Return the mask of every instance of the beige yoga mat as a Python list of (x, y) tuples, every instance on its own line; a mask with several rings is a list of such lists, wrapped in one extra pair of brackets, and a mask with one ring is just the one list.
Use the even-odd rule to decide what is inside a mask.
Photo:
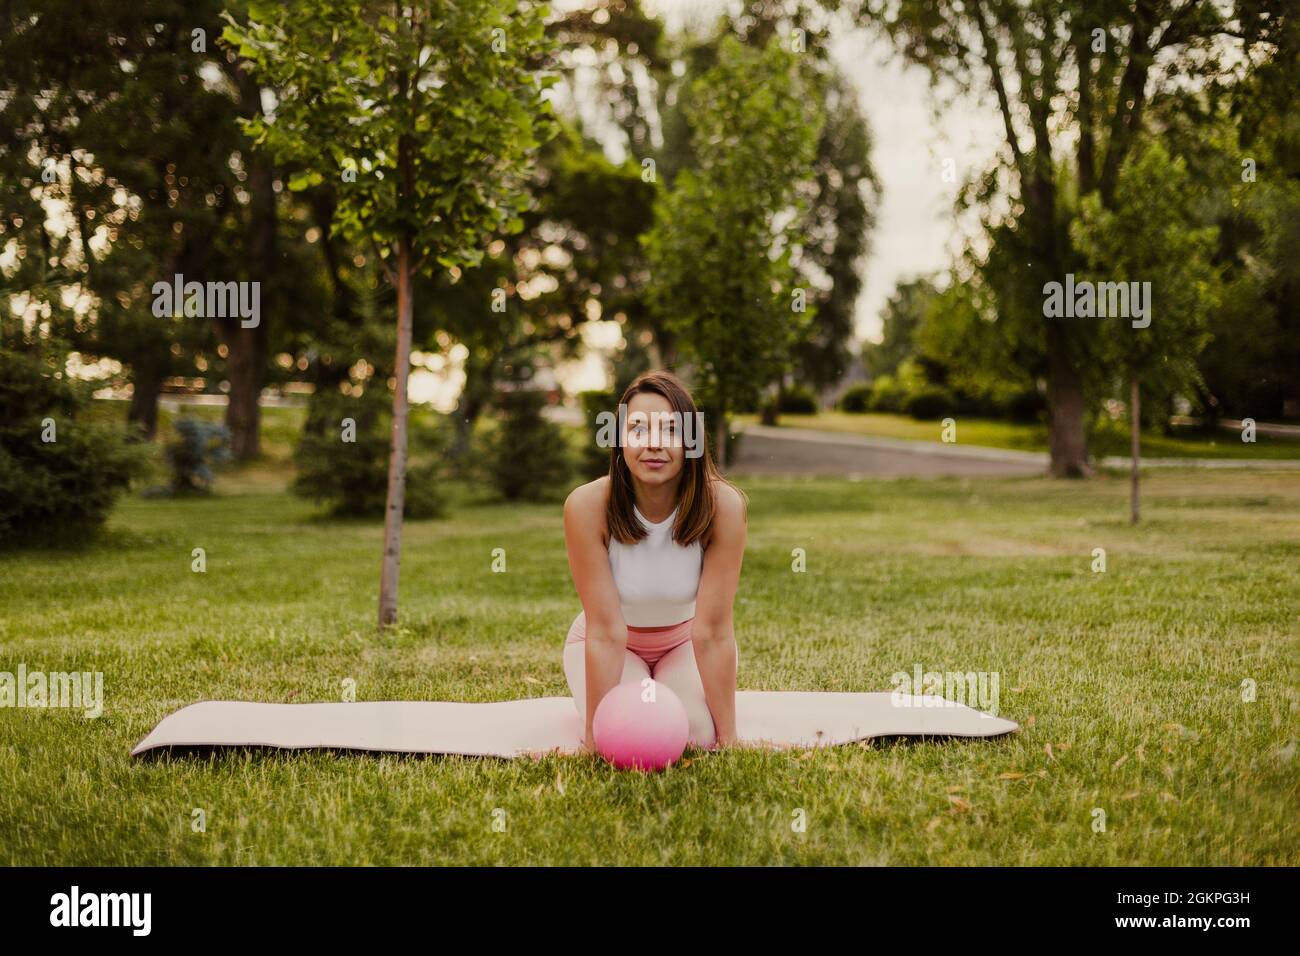
[[(386, 752), (515, 757), (553, 752), (578, 753), (583, 730), (572, 697), (545, 697), (492, 703), (392, 701), (377, 702), (284, 704), (235, 701), (206, 701), (187, 706), (165, 717), (132, 751), (132, 756), (167, 747), (260, 746), (288, 749), (317, 748)], [(890, 736), (955, 737), (994, 737), (1018, 730), (1018, 723), (936, 697), (871, 693), (737, 691), (737, 732), (742, 741), (782, 748), (810, 748)]]

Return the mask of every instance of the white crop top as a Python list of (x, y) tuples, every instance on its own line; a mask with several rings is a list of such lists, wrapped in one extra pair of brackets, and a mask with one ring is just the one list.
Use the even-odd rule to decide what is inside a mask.
[(634, 504), (635, 514), (647, 530), (647, 536), (632, 546), (624, 544), (611, 535), (608, 548), (610, 565), (619, 595), (625, 623), (630, 627), (658, 627), (679, 624), (693, 617), (702, 566), (702, 547), (698, 539), (685, 548), (673, 540), (672, 531), (677, 509), (660, 523), (650, 523)]

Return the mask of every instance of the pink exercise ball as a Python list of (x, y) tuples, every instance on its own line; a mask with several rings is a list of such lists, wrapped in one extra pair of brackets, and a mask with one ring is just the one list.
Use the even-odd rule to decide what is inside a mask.
[(681, 757), (689, 738), (689, 722), (685, 708), (678, 696), (665, 684), (653, 682), (653, 695), (649, 685), (628, 682), (618, 685), (601, 700), (593, 719), (593, 736), (598, 752), (613, 765), (622, 769), (659, 770), (675, 762)]

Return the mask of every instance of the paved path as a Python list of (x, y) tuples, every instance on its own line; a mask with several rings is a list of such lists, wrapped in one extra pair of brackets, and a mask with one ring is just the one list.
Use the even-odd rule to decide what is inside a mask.
[[(728, 473), (764, 475), (812, 475), (930, 477), (1005, 477), (1034, 476), (1046, 474), (1048, 454), (926, 441), (901, 440), (794, 428), (746, 425), (739, 459)], [(1151, 458), (1141, 460), (1144, 468), (1178, 467), (1185, 468), (1245, 468), (1275, 470), (1300, 470), (1300, 460)], [(1105, 457), (1100, 463), (1105, 468), (1127, 468), (1130, 459)]]

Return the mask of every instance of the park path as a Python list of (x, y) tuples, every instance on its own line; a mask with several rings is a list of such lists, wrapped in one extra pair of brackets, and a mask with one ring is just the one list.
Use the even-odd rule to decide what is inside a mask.
[[(728, 470), (728, 474), (926, 477), (1015, 477), (1044, 475), (1047, 469), (1048, 454), (926, 441), (893, 439), (783, 427), (745, 425), (738, 461)], [(1300, 460), (1143, 458), (1143, 468), (1244, 468), (1274, 470), (1300, 470)], [(1107, 457), (1099, 463), (1106, 468), (1128, 468), (1130, 459)]]

